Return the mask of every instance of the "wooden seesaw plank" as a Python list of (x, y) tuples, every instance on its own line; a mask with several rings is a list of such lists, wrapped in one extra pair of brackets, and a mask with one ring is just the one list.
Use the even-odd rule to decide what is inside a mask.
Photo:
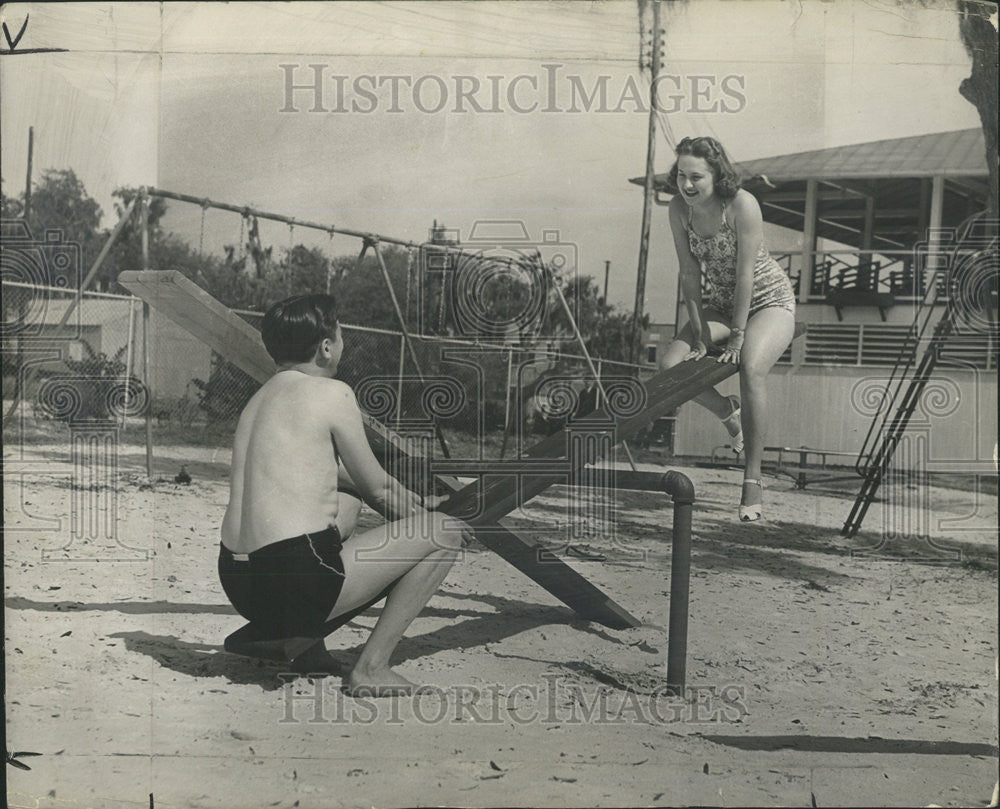
[[(715, 358), (705, 357), (700, 360), (685, 362), (657, 374), (646, 382), (647, 405), (640, 413), (615, 421), (602, 411), (597, 411), (571, 423), (565, 428), (528, 449), (523, 456), (528, 460), (523, 471), (483, 476), (482, 484), (474, 483), (453, 494), (443, 509), (475, 526), (492, 524), (552, 485), (568, 482), (569, 477), (580, 472), (585, 464), (600, 459), (596, 451), (585, 458), (578, 459), (578, 468), (570, 469), (567, 457), (571, 431), (575, 427), (586, 427), (589, 423), (597, 430), (611, 434), (613, 444), (628, 440), (657, 419), (733, 374), (738, 369), (732, 364), (718, 362)], [(565, 471), (533, 473), (529, 461), (537, 459), (560, 459), (566, 461)]]
[(640, 626), (641, 622), (591, 582), (548, 550), (543, 543), (539, 543), (524, 537), (498, 523), (474, 526), (477, 540), (490, 550), (512, 565), (570, 608), (581, 618), (614, 629), (623, 629)]
[[(583, 577), (539, 544), (523, 538), (498, 523), (502, 517), (553, 485), (567, 482), (582, 469), (570, 469), (568, 463), (557, 473), (531, 473), (529, 464), (525, 464), (525, 471), (494, 475), (484, 475), (482, 479), (459, 489), (452, 483), (453, 495), (440, 507), (443, 512), (466, 520), (474, 527), (478, 540), (588, 620), (616, 629), (638, 626), (639, 621)], [(718, 363), (714, 358), (704, 358), (697, 362), (685, 363), (656, 375), (646, 383), (647, 403), (641, 412), (618, 421), (612, 434), (614, 443), (626, 440), (672, 409), (729, 376), (736, 371), (735, 365)], [(527, 449), (523, 456), (529, 459), (566, 459), (570, 431), (565, 429)], [(606, 414), (598, 412), (570, 424), (569, 428), (585, 426), (589, 422), (604, 426), (611, 422)], [(598, 460), (597, 453), (592, 453), (578, 465)]]
[(278, 369), (264, 347), (257, 330), (208, 293), (178, 271), (151, 271), (123, 271), (118, 278), (120, 284), (210, 347), (257, 381), (262, 383)]

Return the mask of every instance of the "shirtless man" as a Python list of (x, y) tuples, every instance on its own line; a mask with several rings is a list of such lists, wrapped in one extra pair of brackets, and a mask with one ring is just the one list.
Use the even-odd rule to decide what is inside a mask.
[[(279, 368), (244, 407), (235, 433), (229, 504), (223, 521), (219, 571), (224, 590), (239, 613), (270, 637), (325, 636), (334, 627), (388, 594), (382, 613), (345, 684), (349, 692), (372, 697), (411, 692), (414, 684), (388, 668), (390, 657), (405, 631), (442, 582), (472, 532), (465, 525), (424, 510), (420, 497), (383, 471), (365, 437), (360, 410), (350, 386), (333, 378), (344, 348), (333, 296), (318, 294), (293, 297), (274, 305), (265, 315), (262, 331), (263, 342)], [(360, 501), (337, 488), (346, 474), (360, 497), (388, 519), (384, 525), (359, 534), (353, 533)], [(329, 658), (321, 640), (304, 656)], [(393, 531), (388, 521), (406, 521)]]

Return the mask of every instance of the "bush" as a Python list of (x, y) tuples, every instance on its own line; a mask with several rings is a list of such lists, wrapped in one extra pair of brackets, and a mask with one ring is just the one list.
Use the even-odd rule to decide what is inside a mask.
[(206, 414), (209, 424), (236, 420), (248, 402), (260, 386), (255, 380), (231, 363), (217, 358), (208, 382), (198, 379), (191, 380), (198, 390), (198, 405)]
[(107, 421), (120, 418), (126, 409), (129, 415), (140, 415), (148, 404), (146, 391), (142, 381), (133, 376), (126, 378), (126, 366), (122, 359), (127, 347), (122, 347), (112, 357), (94, 351), (88, 342), (81, 341), (87, 356), (81, 360), (65, 359), (65, 363), (74, 375), (51, 375), (40, 385), (38, 396), (38, 403), (43, 413), (51, 418), (68, 422), (95, 421)]

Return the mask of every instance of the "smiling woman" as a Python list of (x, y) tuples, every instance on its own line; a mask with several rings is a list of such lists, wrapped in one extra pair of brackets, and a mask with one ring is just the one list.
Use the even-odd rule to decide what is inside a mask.
[[(664, 354), (661, 367), (668, 368), (682, 361), (704, 357), (710, 344), (726, 340), (719, 361), (739, 364), (741, 399), (723, 396), (713, 388), (694, 399), (721, 419), (732, 437), (734, 452), (746, 451), (743, 491), (738, 514), (742, 522), (760, 519), (762, 511), (761, 457), (763, 448), (766, 404), (765, 378), (793, 337), (795, 301), (791, 283), (764, 245), (762, 216), (756, 199), (739, 185), (739, 178), (720, 143), (711, 137), (681, 139), (676, 148), (677, 159), (668, 176), (678, 193), (670, 203), (670, 218), (689, 321)], [(701, 300), (702, 272), (709, 284), (708, 298)]]

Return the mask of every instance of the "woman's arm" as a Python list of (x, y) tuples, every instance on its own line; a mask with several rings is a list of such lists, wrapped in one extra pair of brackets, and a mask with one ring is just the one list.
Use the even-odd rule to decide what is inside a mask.
[(329, 414), (329, 428), (337, 447), (341, 462), (366, 503), (389, 520), (403, 519), (414, 515), (423, 507), (421, 498), (403, 485), (384, 470), (373, 453), (366, 437), (360, 410), (353, 392), (349, 386), (339, 380), (330, 380), (330, 384), (324, 387), (328, 401), (324, 403)]
[(750, 309), (753, 291), (753, 271), (763, 238), (763, 222), (759, 204), (753, 195), (744, 190), (740, 190), (730, 206), (737, 238), (736, 276), (730, 337), (720, 362), (738, 362)]
[(704, 317), (701, 298), (701, 265), (690, 250), (687, 231), (684, 219), (688, 205), (677, 195), (671, 200), (669, 207), (669, 216), (672, 234), (679, 264), (680, 284), (693, 335), (696, 341), (710, 341), (710, 333)]

